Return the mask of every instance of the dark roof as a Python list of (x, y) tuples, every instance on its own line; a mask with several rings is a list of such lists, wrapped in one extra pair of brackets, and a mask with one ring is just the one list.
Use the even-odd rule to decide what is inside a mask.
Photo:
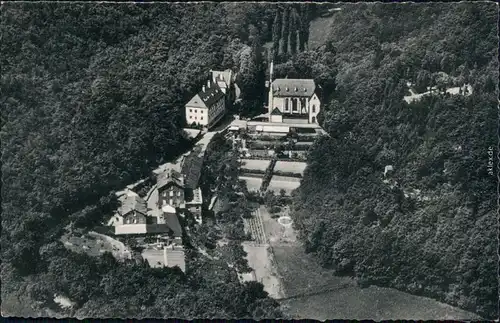
[(181, 237), (182, 235), (182, 229), (180, 223), (176, 214), (168, 213), (164, 213), (165, 221), (168, 226), (173, 232), (175, 237)]
[(147, 233), (166, 233), (170, 231), (170, 227), (166, 224), (150, 224), (146, 226), (146, 229)]
[(203, 157), (199, 156), (201, 149), (195, 149), (184, 159), (182, 167), (182, 172), (185, 176), (185, 187), (189, 189), (196, 189), (198, 186), (201, 173), (203, 165)]
[(184, 188), (184, 181), (181, 173), (178, 172), (172, 169), (170, 169), (165, 172), (159, 175), (158, 176), (157, 184), (157, 188), (160, 189), (166, 186), (171, 183), (172, 183), (182, 188)]
[(134, 196), (127, 196), (122, 200), (122, 204), (118, 211), (122, 215), (124, 215), (132, 211), (136, 211), (141, 213), (144, 215), (148, 214), (147, 213), (147, 208), (146, 201), (136, 195), (132, 195)]
[(167, 233), (171, 231), (173, 231), (174, 237), (181, 237), (182, 235), (182, 229), (177, 217), (177, 215), (173, 214), (165, 214), (165, 218), (166, 222), (165, 224), (150, 224), (146, 226), (146, 229), (147, 233)]
[(275, 97), (311, 97), (315, 93), (316, 87), (315, 83), (313, 79), (277, 79), (273, 81), (271, 86)]
[(271, 113), (271, 115), (282, 115), (282, 112), (276, 107)]
[(201, 90), (198, 94), (198, 95), (202, 100), (204, 104), (208, 107), (212, 106), (215, 103), (225, 96), (224, 95), (224, 94), (218, 85), (218, 84), (212, 81), (208, 81), (210, 82), (210, 86), (205, 86), (205, 91)]

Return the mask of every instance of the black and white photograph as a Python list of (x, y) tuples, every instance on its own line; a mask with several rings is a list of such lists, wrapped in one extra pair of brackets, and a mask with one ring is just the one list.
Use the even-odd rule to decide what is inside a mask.
[(3, 1), (0, 6), (1, 206), (1, 315), (22, 321), (27, 318), (57, 319), (298, 320), (423, 320), (490, 321), (499, 319), (499, 209), (498, 205), (499, 91), (499, 5), (493, 1), (429, 2), (161, 2)]

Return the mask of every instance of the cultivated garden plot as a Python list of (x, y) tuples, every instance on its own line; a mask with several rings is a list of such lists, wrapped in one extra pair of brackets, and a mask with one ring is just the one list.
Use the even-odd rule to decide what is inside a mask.
[(271, 160), (259, 160), (247, 159), (243, 159), (241, 160), (242, 164), (241, 166), (242, 170), (257, 170), (265, 172), (265, 171), (269, 165), (270, 161)]
[(279, 172), (284, 173), (291, 173), (304, 175), (303, 174), (307, 164), (304, 162), (279, 161), (278, 162), (277, 160), (276, 166), (275, 164), (274, 171), (275, 173)]
[(268, 190), (271, 190), (278, 194), (280, 193), (281, 189), (285, 190), (285, 191), (287, 195), (291, 195), (291, 192), (296, 189), (300, 186), (300, 178), (289, 177), (283, 176), (279, 176), (273, 175), (268, 187)]
[(255, 191), (255, 192), (260, 190), (262, 183), (262, 178), (253, 177), (243, 176), (239, 176), (239, 180), (244, 180), (246, 183), (248, 191)]

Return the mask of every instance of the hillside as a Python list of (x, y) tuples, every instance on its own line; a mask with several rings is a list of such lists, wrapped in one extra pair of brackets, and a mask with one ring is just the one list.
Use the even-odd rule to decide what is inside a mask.
[[(1, 35), (2, 177), (2, 306), (3, 314), (21, 316), (33, 313), (43, 314), (55, 305), (50, 295), (63, 294), (77, 304), (74, 312), (62, 314), (84, 317), (216, 317), (221, 318), (274, 316), (277, 305), (262, 292), (260, 284), (240, 285), (235, 271), (222, 264), (217, 264), (192, 256), (190, 271), (187, 276), (171, 270), (154, 270), (135, 263), (120, 264), (109, 256), (94, 258), (67, 251), (58, 240), (65, 228), (89, 228), (103, 220), (116, 204), (113, 191), (149, 174), (153, 167), (174, 157), (190, 148), (182, 134), (183, 105), (206, 80), (209, 69), (232, 68), (243, 80), (252, 78), (255, 72), (247, 67), (254, 56), (251, 44), (266, 38), (265, 9), (262, 5), (177, 4), (173, 5), (114, 4), (6, 3), (2, 5), (0, 31)], [(250, 91), (254, 83), (248, 82), (243, 91)]]
[[(497, 132), (497, 82), (498, 78), (496, 22), (497, 6), (492, 3), (430, 4), (367, 4), (343, 5), (343, 10), (334, 14), (328, 41), (321, 48), (296, 55), (291, 61), (276, 66), (277, 74), (311, 76), (325, 89), (324, 98), (326, 102), (320, 120), (330, 135), (318, 141), (310, 153), (309, 160), (300, 189), (294, 199), (293, 218), (308, 251), (314, 254), (320, 264), (335, 269), (339, 275), (353, 275), (364, 286), (371, 284), (392, 287), (418, 295), (424, 295), (479, 314), (487, 318), (495, 318), (497, 314), (497, 298), (496, 179), (488, 170), (489, 147), (493, 147), (496, 156)], [(437, 94), (409, 104), (403, 101), (408, 82), (422, 86), (446, 87), (471, 83), (474, 92), (469, 96)], [(394, 171), (384, 176), (384, 168), (392, 164)], [(447, 79), (440, 84), (439, 77), (445, 74)]]

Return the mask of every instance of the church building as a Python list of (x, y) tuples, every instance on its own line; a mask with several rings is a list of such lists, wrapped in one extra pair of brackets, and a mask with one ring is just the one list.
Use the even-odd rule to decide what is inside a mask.
[(271, 62), (269, 89), (268, 106), (269, 121), (275, 123), (275, 122), (294, 123), (307, 123), (318, 124), (317, 117), (320, 110), (320, 102), (315, 83), (313, 79), (277, 79), (273, 80), (273, 63)]

